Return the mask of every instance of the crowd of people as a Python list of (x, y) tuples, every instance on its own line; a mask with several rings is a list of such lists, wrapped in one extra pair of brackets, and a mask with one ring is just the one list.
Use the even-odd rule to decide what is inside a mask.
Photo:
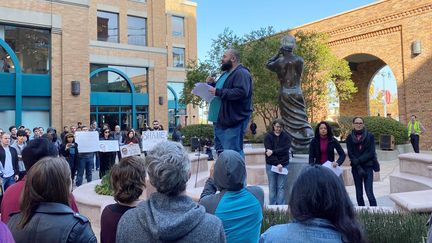
[[(334, 167), (344, 162), (345, 156), (327, 123), (321, 122), (316, 129), (316, 135), (310, 147), (310, 165), (303, 170), (295, 182), (288, 203), (293, 219), (290, 223), (273, 226), (260, 234), (263, 219), (264, 193), (261, 187), (246, 185), (247, 178), (245, 161), (241, 153), (233, 150), (222, 150), (213, 166), (198, 203), (186, 195), (186, 187), (191, 174), (191, 163), (187, 152), (180, 143), (168, 141), (157, 144), (145, 157), (135, 156), (126, 157), (111, 165), (111, 182), (116, 203), (106, 206), (101, 215), (100, 242), (313, 242), (367, 242), (364, 232), (356, 217), (353, 205), (340, 178), (329, 169), (320, 164), (329, 160)], [(97, 242), (96, 237), (87, 217), (79, 213), (72, 191), (74, 175), (68, 159), (74, 161), (79, 153), (72, 132), (66, 132), (59, 149), (55, 141), (46, 136), (26, 140), (23, 130), (17, 129), (13, 144), (18, 144), (19, 151), (10, 145), (11, 133), (1, 133), (2, 151), (0, 155), (5, 189), (1, 206), (0, 242)], [(347, 139), (348, 151), (356, 186), (364, 184), (371, 206), (376, 205), (370, 194), (369, 182), (375, 156), (373, 135), (364, 128), (363, 119), (357, 116), (353, 121), (353, 131)], [(275, 119), (272, 130), (266, 139), (266, 163), (283, 169), (289, 161), (289, 155), (282, 153), (289, 150), (289, 138), (284, 138), (283, 121)], [(156, 191), (146, 200), (141, 201), (140, 197), (146, 188), (146, 175)], [(100, 139), (114, 139), (115, 133), (104, 127)], [(270, 198), (278, 204), (284, 204), (283, 200), (278, 202), (280, 191), (275, 190)], [(22, 161), (25, 173), (21, 179), (18, 161)], [(357, 191), (357, 204), (362, 205), (362, 195)], [(115, 153), (110, 155), (100, 154), (101, 161), (107, 156), (116, 157)], [(339, 158), (335, 161), (334, 150), (338, 152)], [(15, 183), (4, 182), (12, 179)]]

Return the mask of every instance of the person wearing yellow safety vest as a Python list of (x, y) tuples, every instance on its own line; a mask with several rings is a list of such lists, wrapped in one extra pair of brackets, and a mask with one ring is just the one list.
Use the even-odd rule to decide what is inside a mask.
[(413, 147), (415, 153), (419, 153), (419, 142), (420, 136), (422, 132), (425, 132), (425, 128), (423, 126), (417, 119), (416, 115), (411, 115), (411, 119), (408, 124), (408, 136), (410, 137), (410, 141)]

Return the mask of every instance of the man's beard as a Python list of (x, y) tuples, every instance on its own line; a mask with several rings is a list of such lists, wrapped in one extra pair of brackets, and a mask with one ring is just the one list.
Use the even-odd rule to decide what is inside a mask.
[(233, 64), (231, 60), (227, 61), (229, 62), (223, 63), (222, 62), (221, 69), (222, 71), (226, 71), (230, 70), (233, 66)]

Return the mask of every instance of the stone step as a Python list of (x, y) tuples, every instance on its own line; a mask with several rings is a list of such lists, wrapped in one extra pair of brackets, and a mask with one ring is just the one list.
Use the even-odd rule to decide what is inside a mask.
[(413, 174), (422, 176), (432, 178), (432, 172), (429, 168), (429, 166), (432, 166), (432, 155), (428, 154), (406, 153), (408, 154), (402, 154), (399, 156), (400, 172)]
[(395, 172), (389, 177), (390, 181), (390, 192), (393, 193), (407, 192), (423, 190), (428, 190), (432, 189), (432, 178), (421, 176), (419, 175), (402, 172)]
[[(352, 167), (350, 166), (345, 166), (345, 164), (344, 163), (342, 167), (343, 171), (342, 176), (343, 177), (344, 185), (347, 186), (352, 186), (354, 185), (354, 181), (353, 176), (351, 170), (352, 172)], [(374, 172), (374, 181), (380, 181), (380, 172)]]
[(406, 192), (397, 193), (393, 193), (389, 195), (390, 199), (395, 202), (397, 208), (407, 211), (414, 212), (432, 212), (432, 190), (424, 190), (420, 191)]
[(266, 172), (266, 168), (265, 163), (264, 164), (258, 165), (248, 165), (246, 166), (247, 176), (247, 183), (250, 185), (266, 185), (268, 184), (268, 180)]
[[(199, 170), (199, 172), (201, 172), (208, 171), (209, 169), (208, 155), (201, 153), (189, 153), (189, 158), (191, 162), (191, 173), (193, 174), (197, 172), (197, 167)], [(198, 167), (199, 164), (199, 168)]]

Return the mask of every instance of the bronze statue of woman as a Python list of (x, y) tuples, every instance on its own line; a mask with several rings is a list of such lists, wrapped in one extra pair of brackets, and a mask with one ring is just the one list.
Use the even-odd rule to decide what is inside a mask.
[(281, 42), (281, 46), (278, 54), (268, 60), (267, 67), (271, 71), (276, 72), (281, 85), (280, 90), (279, 103), (281, 116), (285, 123), (285, 129), (292, 138), (292, 147), (294, 152), (301, 153), (307, 153), (310, 142), (313, 137), (313, 130), (308, 122), (308, 118), (306, 113), (304, 97), (301, 88), (301, 77), (304, 62), (302, 58), (292, 53), (296, 45), (294, 36), (289, 35), (282, 38)]

